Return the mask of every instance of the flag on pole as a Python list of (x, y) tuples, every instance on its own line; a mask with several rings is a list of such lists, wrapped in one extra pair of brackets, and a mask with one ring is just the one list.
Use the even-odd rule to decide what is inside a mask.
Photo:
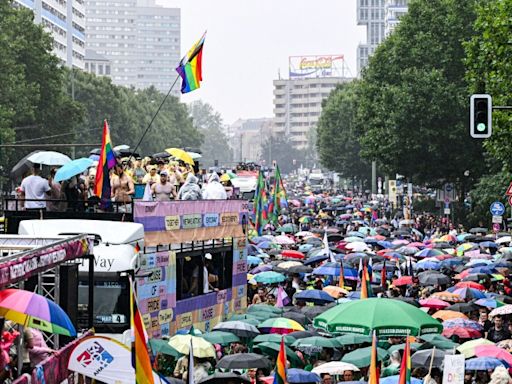
[(192, 336), (190, 339), (189, 355), (188, 362), (188, 371), (187, 375), (188, 381), (187, 379), (188, 384), (194, 384), (194, 362), (193, 349), (193, 345)]
[(258, 177), (257, 185), (255, 195), (254, 207), (255, 221), (255, 227), (257, 232), (260, 237), (264, 227), (268, 222), (268, 200), (266, 183), (262, 171), (260, 170)]
[(370, 366), (369, 369), (368, 384), (379, 384), (380, 380), (380, 374), (378, 365), (377, 346), (377, 338), (376, 333), (377, 332), (373, 331), (372, 343), (371, 354)]
[(286, 193), (283, 182), (278, 165), (276, 165), (275, 172), (275, 177), (272, 194), (273, 196), (272, 201), (273, 199), (273, 210), (272, 215), (276, 222), (282, 208), (287, 208), (288, 206), (287, 198)]
[(274, 305), (278, 308), (282, 308), (288, 304), (290, 303), (290, 299), (286, 292), (282, 286), (278, 286), (276, 305)]
[(106, 119), (104, 120), (101, 149), (97, 169), (95, 180), (95, 186), (94, 191), (95, 195), (99, 197), (101, 206), (103, 209), (110, 207), (111, 203), (111, 186), (109, 172), (116, 164), (116, 160), (110, 136), (109, 126)]
[(371, 258), (369, 259), (368, 268), (368, 275), (371, 283), (372, 281), (373, 283), (373, 259)]
[(406, 339), (406, 344), (403, 355), (400, 370), (398, 384), (411, 384), (411, 372), (412, 368), (411, 357), (410, 343), (410, 339), (408, 336)]
[(363, 268), (361, 280), (361, 290), (360, 299), (366, 299), (373, 296), (370, 279), (369, 277), (368, 270), (366, 265), (363, 265)]
[(344, 271), (343, 262), (344, 261), (340, 260), (340, 274), (339, 283), (339, 287), (344, 289), (345, 288), (344, 275)]
[(130, 277), (130, 296), (131, 320), (132, 342), (132, 365), (135, 370), (135, 384), (154, 384), (154, 379), (150, 357), (147, 345), (148, 340), (141, 314), (138, 309), (137, 300), (132, 280)]
[(284, 337), (282, 337), (279, 352), (277, 358), (273, 384), (287, 384), (287, 375), (286, 370), (287, 372), (286, 366), (287, 362), (285, 346), (284, 341)]
[(327, 257), (328, 255), (330, 259), (330, 262), (336, 262), (334, 255), (334, 253), (330, 250), (328, 242), (327, 233), (328, 232), (324, 232), (323, 245), (323, 251)]
[(205, 39), (206, 31), (202, 37), (198, 40), (181, 60), (176, 70), (182, 79), (182, 83), (181, 92), (184, 94), (200, 88), (200, 83), (202, 80), (202, 51)]

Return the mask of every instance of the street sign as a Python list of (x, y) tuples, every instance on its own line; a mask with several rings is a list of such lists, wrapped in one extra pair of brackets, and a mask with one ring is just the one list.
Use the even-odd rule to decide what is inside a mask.
[(512, 196), (509, 196), (508, 201), (510, 206), (511, 205), (512, 207)]
[(494, 223), (493, 226), (493, 232), (498, 233), (500, 230), (500, 224), (496, 223)]
[(444, 214), (446, 215), (450, 215), (451, 213), (451, 209), (449, 208), (444, 208)]
[(493, 216), (501, 216), (503, 215), (505, 211), (505, 207), (504, 206), (501, 202), (497, 201), (494, 201), (490, 206), (490, 211)]
[(493, 215), (492, 219), (492, 223), (494, 223), (501, 224), (503, 221), (503, 216), (499, 215)]
[(512, 196), (512, 181), (507, 189), (506, 194), (508, 196)]

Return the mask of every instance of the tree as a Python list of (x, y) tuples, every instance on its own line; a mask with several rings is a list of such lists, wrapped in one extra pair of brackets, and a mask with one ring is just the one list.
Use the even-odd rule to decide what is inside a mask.
[(290, 140), (284, 134), (279, 136), (269, 136), (267, 140), (263, 143), (261, 151), (262, 151), (260, 158), (265, 159), (273, 159), (279, 167), (282, 173), (286, 174), (299, 167), (305, 161), (304, 152), (295, 148)]
[(339, 85), (324, 103), (317, 128), (317, 148), (322, 164), (328, 168), (337, 172), (343, 177), (354, 179), (364, 179), (368, 178), (370, 169), (369, 163), (360, 158), (360, 147), (355, 125), (356, 103), (356, 97), (355, 90), (357, 82)]
[[(486, 1), (480, 2), (477, 8), (477, 19), (475, 23), (475, 33), (470, 41), (465, 45), (467, 58), (465, 62), (468, 68), (466, 77), (469, 84), (471, 93), (487, 93), (492, 95), (494, 105), (512, 105), (512, 95), (510, 91), (512, 87), (512, 46), (509, 39), (512, 34), (512, 24), (510, 18), (512, 11), (512, 0), (501, 0), (499, 1)], [(493, 115), (493, 136), (484, 142), (485, 148), (492, 156), (500, 161), (506, 171), (512, 172), (512, 153), (509, 147), (512, 137), (512, 121), (508, 112), (494, 110)]]
[(213, 166), (216, 159), (220, 164), (233, 162), (233, 155), (232, 150), (229, 146), (229, 141), (223, 127), (223, 121), (221, 115), (213, 109), (210, 104), (200, 101), (196, 101), (189, 105), (189, 112), (192, 118), (194, 127), (203, 135), (204, 140), (201, 146), (202, 156), (201, 163), (207, 166)]
[(475, 17), (475, 1), (441, 0), (417, 0), (410, 3), (408, 14), (401, 18), (401, 22), (393, 33), (377, 48), (368, 65), (356, 90), (358, 108), (356, 122), (359, 133), (362, 154), (366, 159), (378, 161), (379, 167), (389, 174), (400, 173), (419, 183), (425, 182), (434, 185), (459, 179), (467, 168), (474, 175), (482, 174), (484, 167), (481, 144), (471, 139), (468, 133), (468, 94), (465, 74), (463, 42), (469, 40), (474, 35), (473, 24)]

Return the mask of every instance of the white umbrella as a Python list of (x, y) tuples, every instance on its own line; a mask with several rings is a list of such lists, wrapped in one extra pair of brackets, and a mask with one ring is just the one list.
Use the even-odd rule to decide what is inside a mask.
[(290, 238), (284, 235), (279, 235), (274, 238), (274, 242), (281, 245), (292, 245), (296, 243)]
[(344, 371), (359, 371), (359, 368), (352, 364), (339, 361), (333, 361), (320, 365), (312, 369), (312, 372), (319, 374), (326, 373), (332, 375), (340, 375), (344, 373)]
[(175, 335), (169, 339), (168, 344), (175, 349), (180, 353), (185, 355), (190, 353), (190, 342), (192, 339), (193, 352), (193, 356), (201, 358), (211, 357), (215, 358), (216, 354), (215, 350), (212, 344), (205, 339), (201, 337), (194, 336), (189, 334), (184, 335)]
[(198, 153), (192, 152), (187, 152), (193, 160), (195, 160), (203, 157), (202, 156), (202, 155)]
[(489, 313), (489, 317), (493, 317), (497, 315), (507, 315), (512, 314), (512, 305), (508, 304), (510, 305), (505, 305), (494, 309)]
[(130, 146), (128, 145), (118, 145), (113, 148), (114, 151), (126, 150), (130, 149)]
[(315, 235), (311, 232), (307, 231), (302, 231), (297, 233), (296, 232), (295, 237), (312, 237)]
[(58, 152), (52, 151), (42, 151), (33, 154), (27, 159), (31, 162), (35, 164), (39, 164), (51, 166), (62, 166), (72, 161), (67, 155)]
[(512, 237), (510, 236), (504, 236), (499, 238), (494, 242), (497, 244), (501, 244), (508, 243), (512, 242)]
[(345, 248), (352, 250), (355, 252), (363, 252), (368, 250), (369, 248), (367, 244), (362, 242), (354, 242), (346, 245)]

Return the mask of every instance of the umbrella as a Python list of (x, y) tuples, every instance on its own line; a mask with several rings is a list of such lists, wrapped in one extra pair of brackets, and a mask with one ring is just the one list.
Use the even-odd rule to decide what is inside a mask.
[(427, 368), (427, 370), (430, 365), (433, 352), (434, 356), (432, 367), (441, 367), (443, 363), (445, 354), (447, 354), (444, 351), (436, 349), (434, 353), (434, 349), (427, 349), (425, 350), (421, 350), (416, 352), (411, 356), (411, 360), (413, 367), (420, 367)]
[[(372, 347), (360, 348), (344, 355), (342, 359), (344, 362), (352, 364), (359, 368), (368, 367), (370, 364), (371, 355)], [(377, 360), (380, 361), (385, 360), (389, 357), (389, 353), (384, 349), (377, 347)]]
[(237, 353), (239, 354), (227, 355), (219, 360), (216, 366), (217, 368), (228, 369), (238, 369), (261, 368), (268, 369), (271, 367), (271, 363), (266, 357), (259, 354), (251, 353)]
[(412, 283), (412, 276), (402, 276), (393, 281), (392, 284), (395, 286), (411, 285)]
[(469, 313), (471, 312), (479, 309), (478, 305), (474, 305), (476, 304), (469, 302), (471, 303), (457, 303), (453, 304), (446, 308), (447, 310), (456, 311), (464, 313)]
[(494, 343), (486, 339), (482, 338), (478, 338), (478, 339), (471, 340), (466, 342), (462, 344), (458, 347), (456, 349), (467, 358), (469, 358), (475, 356), (475, 349), (477, 346), (486, 345), (494, 345)]
[(151, 338), (153, 339), (149, 339), (149, 344), (153, 352), (153, 354), (159, 353), (172, 356), (175, 358), (179, 358), (181, 355), (178, 351), (169, 345), (167, 340), (157, 339)]
[(222, 322), (216, 325), (212, 330), (219, 330), (233, 333), (234, 334), (239, 337), (247, 337), (252, 338), (260, 333), (256, 327), (252, 325), (245, 323), (241, 321), (225, 321), (227, 322)]
[(282, 257), (285, 258), (299, 259), (301, 260), (305, 258), (305, 255), (301, 252), (293, 250), (283, 250), (281, 253)]
[(444, 255), (445, 253), (438, 249), (432, 249), (426, 248), (422, 250), (415, 254), (415, 256), (420, 258), (433, 257)]
[(493, 357), (501, 360), (505, 362), (510, 366), (512, 366), (512, 355), (507, 351), (494, 345), (482, 345), (475, 347), (475, 355), (478, 357)]
[(261, 331), (265, 333), (286, 334), (296, 331), (303, 331), (304, 329), (301, 324), (291, 319), (282, 317), (277, 317), (279, 318), (274, 318), (266, 320), (257, 326)]
[(298, 312), (292, 311), (288, 311), (282, 314), (283, 317), (294, 320), (295, 321), (304, 326), (305, 324), (309, 322), (305, 314)]
[(226, 182), (231, 180), (237, 177), (236, 176), (236, 175), (230, 172), (229, 172), (221, 175), (220, 180), (222, 182)]
[(474, 329), (470, 328), (456, 327), (452, 327), (454, 328), (448, 328), (443, 330), (442, 335), (449, 338), (455, 336), (456, 336), (462, 339), (468, 339), (479, 338), (482, 336), (480, 332)]
[(262, 263), (262, 261), (259, 257), (255, 256), (248, 255), (247, 260), (248, 265), (258, 265)]
[(25, 174), (31, 170), (32, 164), (28, 159), (30, 157), (34, 154), (38, 152), (40, 152), (40, 150), (36, 150), (28, 154), (21, 159), (15, 164), (10, 173), (11, 178), (14, 178), (21, 177)]
[(485, 291), (485, 287), (482, 285), (478, 283), (469, 281), (462, 281), (454, 285), (457, 288), (471, 288), (476, 289), (481, 291)]
[(181, 160), (186, 163), (192, 165), (194, 165), (194, 161), (190, 155), (185, 151), (183, 149), (175, 148), (169, 148), (165, 150), (165, 151), (174, 157), (179, 160)]
[(182, 335), (176, 335), (170, 338), (168, 342), (169, 345), (180, 353), (183, 354), (189, 354), (191, 341), (193, 346), (193, 355), (199, 358), (216, 357), (215, 349), (211, 343), (205, 339), (201, 337), (195, 336), (188, 334)]
[[(275, 357), (277, 356), (280, 350), (280, 343), (270, 342), (265, 342), (254, 345), (254, 349), (259, 349), (263, 354)], [(291, 362), (293, 367), (299, 366), (303, 366), (303, 363), (294, 351), (285, 345), (286, 355), (287, 359)]]
[(253, 280), (259, 283), (268, 284), (278, 283), (284, 281), (286, 278), (283, 274), (272, 271), (265, 271), (267, 272), (262, 272), (255, 275), (254, 274)]
[(335, 301), (331, 295), (326, 292), (314, 289), (312, 290), (304, 290), (294, 295), (295, 300), (301, 300), (306, 302), (310, 302), (321, 305), (323, 304), (330, 303)]
[(310, 371), (316, 373), (320, 375), (326, 373), (332, 375), (342, 375), (346, 371), (359, 371), (359, 368), (352, 364), (344, 362), (338, 361), (332, 361), (317, 366)]
[(495, 299), (487, 298), (483, 299), (480, 299), (475, 301), (474, 304), (485, 307), (490, 308), (495, 308), (500, 307), (505, 305), (505, 304)]
[[(402, 344), (397, 344), (393, 345), (387, 349), (389, 351), (387, 352), (391, 354), (395, 351), (401, 351), (405, 350), (406, 344), (407, 343), (400, 343)], [(421, 346), (425, 344), (412, 342), (410, 345), (411, 351), (414, 352), (420, 349)]]
[(432, 298), (426, 298), (428, 299), (420, 300), (419, 302), (422, 307), (425, 307), (435, 309), (443, 309), (449, 306), (450, 306), (450, 304), (444, 301), (438, 299)]
[(430, 297), (432, 298), (436, 298), (442, 300), (452, 302), (464, 302), (464, 298), (463, 300), (459, 295), (444, 291), (442, 292), (437, 292), (433, 293)]
[(477, 358), (473, 358), (465, 361), (465, 370), (477, 370), (483, 371), (492, 370), (499, 366), (505, 366), (505, 364), (499, 359), (491, 357), (479, 357)]
[(459, 346), (459, 344), (452, 341), (444, 336), (440, 335), (425, 335), (421, 337), (426, 341), (418, 350), (430, 349), (434, 347), (438, 348), (442, 350), (446, 350), (453, 349)]
[(307, 331), (296, 331), (289, 334), (286, 336), (290, 336), (296, 339), (306, 338), (307, 337), (318, 336), (318, 333), (314, 330), (309, 330)]
[(282, 339), (283, 339), (286, 345), (290, 345), (294, 343), (296, 340), (295, 338), (289, 335), (269, 334), (260, 334), (253, 339), (253, 343), (260, 343), (267, 342), (280, 343)]
[(51, 151), (39, 151), (41, 152), (34, 153), (26, 159), (34, 164), (39, 164), (51, 166), (61, 166), (71, 162), (71, 159), (66, 155), (59, 152)]
[(339, 276), (341, 267), (339, 263), (333, 262), (328, 262), (318, 267), (313, 270), (313, 274), (318, 275), (322, 275)]
[(275, 237), (274, 242), (281, 245), (292, 245), (296, 243), (292, 240), (292, 239), (287, 236), (283, 235), (280, 235)]
[(232, 372), (215, 372), (215, 373), (204, 378), (197, 382), (197, 384), (223, 384), (227, 383), (232, 384), (250, 384), (250, 379), (245, 376)]
[(486, 298), (485, 294), (482, 292), (476, 289), (470, 288), (460, 288), (450, 287), (452, 288), (448, 288), (448, 291), (459, 296), (464, 299), (477, 299)]
[(312, 237), (315, 235), (311, 232), (307, 231), (302, 231), (295, 233), (294, 237)]
[(322, 380), (319, 375), (313, 372), (309, 372), (301, 369), (293, 368), (289, 368), (286, 373), (286, 378), (288, 383), (318, 383)]
[(280, 262), (277, 266), (277, 267), (282, 269), (289, 270), (291, 267), (302, 266), (304, 265), (301, 262), (297, 261), (286, 261), (284, 262)]
[(368, 250), (369, 249), (367, 244), (363, 242), (353, 242), (355, 243), (350, 243), (346, 245), (346, 248), (356, 252), (363, 252)]
[(463, 318), (456, 318), (448, 320), (447, 320), (443, 322), (443, 325), (444, 329), (458, 327), (471, 328), (478, 331), (482, 331), (483, 330), (483, 326), (476, 321), (471, 320)]
[(290, 273), (311, 273), (313, 270), (313, 268), (309, 266), (300, 264), (302, 265), (299, 265), (291, 267), (287, 270), (289, 274)]
[(467, 319), (467, 316), (462, 313), (456, 311), (448, 310), (440, 310), (435, 313), (431, 316), (437, 319), (439, 319), (443, 321), (460, 318), (463, 319)]
[(255, 304), (249, 306), (247, 312), (252, 315), (256, 316), (262, 312), (271, 312), (280, 315), (284, 312), (281, 308), (274, 307), (266, 304)]
[(451, 279), (447, 276), (441, 273), (433, 272), (435, 273), (419, 273), (418, 276), (420, 284), (425, 286), (434, 285), (445, 285), (450, 283)]
[(490, 312), (489, 316), (492, 317), (493, 317), (497, 315), (507, 315), (512, 314), (512, 305), (510, 304), (506, 304), (508, 305), (501, 306), (494, 309)]
[[(391, 376), (388, 376), (380, 379), (379, 382), (381, 384), (398, 384), (399, 382), (400, 375), (395, 375)], [(422, 384), (423, 382), (423, 380), (412, 377), (411, 376), (409, 383), (412, 384)]]
[(38, 294), (32, 292), (19, 289), (5, 289), (0, 291), (0, 316), (26, 327), (36, 328), (47, 332), (69, 336), (76, 336), (76, 331), (71, 321), (68, 316), (61, 307), (52, 301)]
[(332, 348), (338, 348), (342, 346), (336, 339), (328, 338), (320, 336), (314, 336), (297, 340), (291, 345), (296, 348), (305, 347), (311, 347)]
[(323, 288), (323, 291), (327, 293), (332, 297), (336, 299), (340, 298), (340, 297), (348, 294), (348, 291), (338, 286), (334, 286), (330, 285)]
[(340, 336), (336, 337), (336, 340), (343, 346), (357, 345), (364, 344), (368, 343), (369, 345), (372, 341), (372, 340), (371, 336), (362, 335), (354, 334), (345, 334)]
[(335, 307), (328, 310), (315, 318), (313, 323), (315, 327), (320, 328), (333, 333), (355, 333), (369, 335), (374, 329), (378, 335), (387, 336), (404, 336), (408, 334), (415, 336), (421, 334), (442, 332), (442, 324), (421, 310), (411, 305), (398, 300), (394, 300), (381, 298), (369, 298), (369, 299), (353, 301)]
[(278, 233), (283, 233), (281, 232), (288, 233), (293, 233), (298, 232), (298, 226), (294, 224), (288, 223), (282, 226), (277, 228), (276, 231)]
[(234, 334), (230, 332), (220, 331), (215, 331), (211, 332), (205, 333), (200, 336), (209, 342), (213, 344), (227, 345), (234, 342), (240, 342), (240, 338)]

